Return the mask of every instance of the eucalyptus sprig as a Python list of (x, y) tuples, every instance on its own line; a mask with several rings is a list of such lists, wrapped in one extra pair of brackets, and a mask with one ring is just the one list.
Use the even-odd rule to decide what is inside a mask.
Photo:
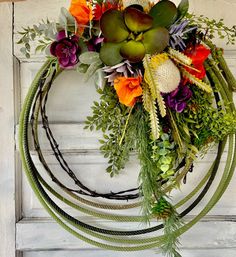
[(23, 31), (17, 33), (22, 36), (21, 37), (17, 43), (17, 44), (21, 44), (25, 45), (19, 50), (27, 57), (25, 58), (30, 58), (31, 48), (30, 42), (38, 40), (37, 41), (37, 46), (35, 50), (37, 52), (42, 52), (46, 50), (56, 38), (57, 33), (61, 30), (65, 30), (65, 33), (71, 32), (76, 33), (77, 29), (77, 25), (76, 24), (75, 19), (66, 8), (62, 7), (61, 12), (59, 18), (59, 22), (53, 22), (48, 19), (44, 20), (43, 20), (37, 25), (33, 25), (33, 27), (29, 27), (23, 28)]
[(19, 50), (27, 57), (25, 58), (30, 58), (31, 48), (30, 42), (35, 41), (37, 40), (38, 42), (37, 46), (35, 50), (36, 52), (39, 51), (44, 51), (54, 40), (56, 36), (57, 30), (57, 26), (55, 22), (52, 22), (47, 19), (46, 21), (42, 20), (43, 21), (38, 24), (40, 25), (35, 25), (32, 27), (23, 28), (23, 31), (19, 32), (18, 33), (22, 36), (18, 42), (17, 43), (17, 44), (21, 44), (25, 45)]

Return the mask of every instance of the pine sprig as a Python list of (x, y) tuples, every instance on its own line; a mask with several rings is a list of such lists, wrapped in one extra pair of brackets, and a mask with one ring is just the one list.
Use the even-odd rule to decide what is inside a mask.
[(143, 195), (142, 210), (143, 216), (145, 221), (148, 222), (152, 214), (152, 207), (155, 197), (157, 201), (157, 199), (162, 196), (161, 186), (157, 184), (157, 169), (154, 162), (153, 163), (151, 155), (152, 153), (152, 148), (150, 144), (149, 132), (150, 130), (148, 113), (144, 112), (142, 107), (139, 110), (141, 117), (139, 124), (139, 128), (137, 131), (137, 144), (138, 156), (140, 161), (141, 169), (139, 175), (139, 180), (141, 187), (141, 194)]
[(161, 249), (164, 255), (168, 257), (181, 257), (180, 253), (178, 252), (179, 248), (178, 248), (180, 243), (177, 235), (176, 234), (176, 230), (180, 228), (183, 224), (182, 220), (180, 219), (178, 214), (177, 213), (173, 208), (171, 214), (168, 218), (164, 220), (164, 235), (167, 237), (161, 246)]
[(164, 234), (166, 238), (161, 247), (162, 252), (168, 256), (175, 257), (180, 257), (177, 251), (178, 249), (178, 238), (175, 233), (176, 229), (177, 229), (181, 226), (181, 222), (179, 217), (173, 206), (166, 200), (167, 196), (163, 191), (160, 182), (157, 181), (158, 173), (158, 169), (155, 163), (152, 159), (150, 155), (151, 155), (152, 149), (148, 135), (149, 127), (147, 121), (148, 118), (146, 113), (141, 111), (141, 118), (139, 124), (139, 128), (137, 138), (138, 142), (137, 146), (138, 150), (138, 155), (140, 160), (141, 168), (140, 172), (139, 179), (141, 186), (141, 192), (143, 196), (142, 210), (144, 221), (149, 222), (150, 218), (155, 216), (156, 212), (154, 211), (153, 206), (161, 201), (167, 204), (161, 204), (158, 209), (162, 212), (162, 216), (158, 216), (163, 219), (164, 225)]

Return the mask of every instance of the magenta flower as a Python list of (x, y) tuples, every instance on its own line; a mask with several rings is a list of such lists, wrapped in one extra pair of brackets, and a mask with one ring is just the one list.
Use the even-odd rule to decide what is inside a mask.
[(187, 107), (187, 102), (192, 96), (192, 91), (185, 85), (180, 85), (177, 89), (170, 93), (165, 95), (165, 100), (168, 107), (180, 113)]
[(66, 69), (74, 67), (78, 62), (79, 61), (78, 56), (81, 50), (78, 44), (78, 42), (79, 38), (75, 35), (71, 37), (66, 37), (66, 34), (64, 30), (60, 31), (57, 35), (57, 41), (53, 42), (50, 48), (50, 51), (52, 55), (58, 58), (58, 61), (60, 65), (60, 67)]

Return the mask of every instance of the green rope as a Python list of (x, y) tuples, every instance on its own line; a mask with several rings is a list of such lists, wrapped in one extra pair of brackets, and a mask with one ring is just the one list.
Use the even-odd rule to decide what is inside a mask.
[[(41, 203), (48, 212), (62, 227), (75, 236), (80, 239), (95, 246), (107, 249), (121, 251), (138, 251), (160, 246), (161, 242), (166, 238), (163, 236), (161, 236), (145, 240), (156, 240), (155, 243), (138, 246), (125, 247), (109, 245), (92, 240), (80, 234), (76, 231), (71, 228), (62, 221), (52, 210), (53, 208), (48, 205), (42, 197), (38, 189), (35, 185), (34, 178), (31, 173), (29, 161), (25, 152), (27, 148), (24, 141), (25, 136), (25, 132), (27, 132), (27, 126), (28, 122), (27, 117), (30, 110), (34, 95), (37, 90), (37, 85), (40, 78), (43, 73), (43, 70), (47, 68), (50, 64), (48, 61), (39, 72), (36, 77), (30, 89), (25, 101), (22, 112), (20, 120), (20, 127), (19, 131), (20, 137), (20, 153), (22, 157), (23, 166), (32, 188)], [(180, 229), (175, 232), (180, 235), (186, 231), (201, 219), (216, 203), (220, 198), (226, 189), (232, 177), (235, 168), (236, 162), (236, 150), (233, 146), (233, 134), (228, 138), (230, 139), (228, 156), (222, 178), (213, 196), (202, 211), (191, 221), (185, 225)], [(123, 239), (114, 238), (115, 242), (119, 242), (117, 241), (123, 242)], [(92, 235), (91, 231), (87, 231), (85, 228), (84, 232), (90, 233)], [(103, 239), (101, 235), (95, 235), (102, 239)], [(80, 231), (84, 228), (79, 227)], [(58, 211), (54, 209), (55, 213)], [(71, 221), (71, 225), (74, 225)], [(124, 239), (125, 242), (128, 239)]]
[[(105, 214), (92, 211), (93, 210), (86, 209), (70, 201), (56, 192), (55, 190), (50, 187), (48, 183), (41, 177), (39, 173), (38, 174), (39, 179), (44, 186), (51, 193), (60, 200), (62, 201), (73, 208), (79, 210), (79, 211), (95, 217), (107, 219), (116, 221), (127, 222), (141, 222), (143, 218), (139, 216), (123, 216)], [(214, 164), (213, 164), (211, 169), (209, 170), (207, 174), (194, 190), (179, 203), (175, 207), (179, 207), (191, 199), (203, 186), (204, 185), (211, 174)], [(36, 135), (35, 139), (39, 142), (38, 138), (38, 134), (37, 131), (38, 125), (37, 120), (38, 122), (39, 110), (40, 106), (38, 103), (38, 107), (35, 110), (35, 116), (34, 125), (33, 125), (36, 132)], [(185, 171), (188, 171), (189, 167), (186, 167)], [(43, 158), (42, 153), (39, 157)]]

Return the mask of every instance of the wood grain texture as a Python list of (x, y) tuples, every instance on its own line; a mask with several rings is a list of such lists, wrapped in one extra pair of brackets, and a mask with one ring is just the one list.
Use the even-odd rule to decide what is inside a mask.
[[(105, 171), (107, 164), (101, 155), (89, 153), (81, 154), (75, 153), (77, 154), (66, 154), (65, 157), (66, 157), (78, 178), (91, 188), (101, 192), (109, 192), (110, 190), (117, 191), (124, 189), (132, 188), (137, 186), (137, 182), (139, 167), (134, 156), (130, 161), (127, 168), (118, 176), (111, 179)], [(23, 175), (22, 185), (23, 195), (23, 209), (24, 217), (49, 217), (38, 201), (33, 192), (28, 185), (28, 182)], [(210, 164), (209, 162), (200, 162), (195, 165), (194, 173), (188, 175), (188, 182), (186, 185), (182, 185), (181, 190), (174, 190), (171, 195), (174, 202), (177, 202), (190, 192), (195, 185), (200, 181)], [(234, 176), (233, 180), (229, 187), (222, 198), (209, 214), (212, 215), (235, 215), (236, 211), (236, 203), (232, 196), (236, 195), (236, 190), (235, 185), (236, 181), (236, 177)], [(55, 161), (54, 157), (46, 156), (49, 165), (56, 176), (68, 186), (72, 188), (77, 188)], [(196, 208), (190, 213), (193, 215), (197, 215), (212, 195), (219, 180), (219, 176), (217, 176), (209, 192)], [(47, 175), (37, 160), (36, 156), (33, 156), (38, 169), (43, 176), (54, 189), (63, 195), (68, 198), (68, 195), (64, 194), (61, 189), (56, 186)], [(56, 201), (60, 206), (72, 215), (84, 218), (84, 214), (72, 209), (59, 201)], [(140, 215), (140, 209), (133, 209), (120, 212), (110, 212), (115, 214)], [(181, 211), (190, 205), (191, 201), (178, 210)], [(220, 175), (223, 168), (224, 162), (222, 162), (219, 173)], [(97, 202), (108, 202), (101, 199), (96, 199)]]
[[(50, 93), (48, 112), (53, 131), (68, 162), (80, 177), (91, 187), (99, 190), (118, 189), (132, 185), (136, 185), (136, 179), (138, 168), (134, 165), (135, 161), (131, 161), (130, 165), (126, 171), (122, 172), (121, 176), (111, 180), (105, 172), (106, 162), (98, 151), (97, 139), (101, 133), (92, 133), (83, 130), (83, 123), (86, 116), (90, 114), (90, 108), (92, 101), (98, 99), (92, 78), (88, 83), (83, 83), (83, 76), (73, 71), (69, 71), (64, 73), (59, 77)], [(22, 183), (22, 206), (23, 216), (28, 217), (17, 224), (17, 250), (24, 251), (24, 257), (73, 257), (77, 256), (86, 257), (98, 256), (137, 257), (143, 256), (144, 252), (136, 253), (120, 253), (95, 249), (70, 235), (60, 227), (49, 219), (46, 212), (39, 203), (29, 186), (24, 174), (22, 180), (17, 182)], [(226, 193), (210, 214), (210, 216), (198, 224), (181, 238), (183, 245), (183, 257), (234, 257), (236, 252), (236, 225), (235, 221), (236, 209), (236, 177), (235, 177)], [(18, 39), (17, 31), (21, 30), (21, 26), (30, 26), (47, 17), (52, 20), (57, 20), (61, 6), (68, 7), (71, 0), (28, 0), (20, 3), (15, 3), (15, 15), (14, 42)], [(190, 8), (198, 14), (202, 13), (213, 18), (219, 19), (223, 17), (229, 26), (235, 24), (234, 14), (236, 6), (235, 0), (190, 0)], [(14, 45), (15, 54), (21, 63), (20, 73), (21, 81), (21, 100), (22, 102), (32, 80), (45, 58), (43, 55), (32, 54), (32, 59), (27, 59), (19, 52), (20, 46)], [(196, 171), (188, 176), (188, 184), (180, 191), (175, 194), (177, 201), (198, 182), (214, 156), (213, 150), (205, 160), (198, 162)], [(69, 185), (74, 186), (61, 170), (50, 150), (42, 129), (40, 127), (39, 132), (43, 150), (49, 164), (60, 179)], [(225, 53), (229, 65), (236, 76), (236, 47), (227, 46)], [(74, 216), (78, 216), (82, 219), (103, 226), (112, 226), (96, 219), (87, 220), (82, 213), (74, 211), (62, 204), (63, 208)], [(36, 156), (35, 152), (31, 151), (34, 160), (38, 168), (45, 178), (47, 178)], [(203, 200), (192, 214), (197, 214), (207, 200)], [(152, 250), (144, 253), (149, 257), (156, 256)], [(52, 186), (60, 191), (51, 181), (47, 179)], [(126, 224), (118, 224), (119, 228), (127, 226)], [(224, 46), (223, 41), (217, 41), (220, 45)], [(137, 214), (139, 210), (134, 210), (132, 214)], [(222, 160), (221, 167), (221, 171), (224, 164)], [(176, 5), (181, 1), (175, 0)], [(212, 189), (207, 198), (213, 193)], [(65, 248), (67, 251), (58, 251)]]
[[(72, 257), (99, 257), (110, 256), (114, 255), (117, 257), (143, 257), (144, 255), (150, 257), (161, 257), (161, 255), (160, 254), (156, 254), (154, 250), (144, 251), (145, 252), (128, 253), (130, 252), (124, 253), (115, 253), (111, 251), (95, 250), (87, 251), (89, 250), (84, 250), (80, 251), (57, 251), (25, 252), (23, 256), (24, 257), (63, 257), (67, 256)], [(236, 252), (236, 248), (231, 248), (233, 249), (184, 249), (181, 251), (182, 257), (234, 257)]]
[[(51, 250), (86, 250), (84, 249), (91, 250), (95, 248), (79, 240), (63, 230), (55, 223), (48, 220), (43, 220), (41, 221), (37, 220), (24, 220), (17, 224), (17, 249), (25, 251), (37, 251), (46, 249)], [(181, 238), (182, 243), (181, 248), (188, 249), (205, 248), (209, 249), (222, 248), (236, 248), (236, 223), (227, 221), (202, 221), (197, 224), (190, 230), (184, 234)], [(115, 253), (114, 256), (119, 256), (119, 253)], [(50, 231), (50, 233), (45, 233), (45, 231)], [(121, 228), (125, 228), (124, 224)], [(34, 234), (30, 232), (34, 230)], [(122, 257), (127, 253), (123, 253)], [(134, 252), (132, 256), (136, 256)]]
[(0, 194), (1, 198), (0, 205), (0, 235), (1, 239), (0, 248), (0, 257), (15, 257), (15, 170), (14, 149), (15, 145), (14, 140), (14, 101), (13, 78), (13, 68), (12, 45), (12, 5), (10, 4), (4, 3), (0, 5), (0, 24), (5, 24), (0, 26), (0, 36), (1, 34), (0, 43), (0, 119), (1, 123), (0, 128), (0, 169), (1, 173), (0, 178)]

